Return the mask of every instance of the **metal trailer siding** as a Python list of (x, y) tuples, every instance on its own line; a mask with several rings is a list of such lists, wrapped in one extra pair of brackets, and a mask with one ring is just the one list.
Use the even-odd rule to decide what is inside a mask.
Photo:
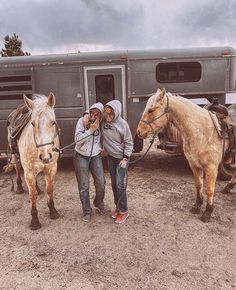
[[(169, 91), (182, 94), (189, 97), (196, 96), (216, 95), (223, 96), (228, 92), (232, 92), (236, 90), (235, 49), (230, 47), (217, 47), (215, 48), (193, 48), (185, 49), (153, 50), (121, 51), (67, 54), (59, 55), (31, 56), (0, 58), (0, 76), (9, 75), (30, 74), (32, 89), (24, 92), (25, 94), (36, 93), (48, 94), (51, 90), (56, 96), (56, 115), (62, 130), (62, 147), (73, 141), (74, 134), (74, 130), (77, 119), (85, 109), (85, 92), (83, 72), (84, 67), (95, 66), (105, 66), (110, 67), (114, 65), (125, 65), (125, 83), (127, 99), (126, 98), (127, 118), (134, 136), (136, 131), (136, 127), (146, 103), (148, 95), (156, 91), (157, 87), (164, 87)], [(156, 79), (156, 67), (158, 63), (176, 62), (198, 61), (202, 67), (202, 74), (201, 78), (198, 82), (168, 83), (159, 83)], [(6, 151), (6, 119), (8, 114), (22, 102), (22, 100), (16, 99), (2, 100), (0, 90), (0, 131), (2, 137), (0, 143), (0, 152)]]

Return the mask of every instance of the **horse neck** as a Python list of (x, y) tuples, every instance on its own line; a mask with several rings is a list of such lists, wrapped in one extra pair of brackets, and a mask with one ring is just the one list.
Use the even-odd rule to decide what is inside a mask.
[(182, 100), (177, 97), (170, 97), (169, 100), (169, 105), (171, 110), (170, 112), (170, 116), (173, 123), (178, 129), (183, 137), (187, 137), (188, 136), (195, 130), (200, 126), (204, 126), (208, 120), (209, 115), (208, 117), (207, 110), (206, 112), (200, 108), (189, 102), (185, 102), (181, 101)]

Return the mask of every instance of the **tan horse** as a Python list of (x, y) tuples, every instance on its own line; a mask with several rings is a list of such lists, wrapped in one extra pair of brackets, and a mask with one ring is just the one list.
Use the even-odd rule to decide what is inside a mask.
[(194, 176), (197, 195), (195, 203), (191, 209), (192, 213), (196, 214), (200, 213), (200, 209), (203, 202), (203, 177), (205, 177), (205, 188), (207, 196), (207, 203), (206, 208), (201, 217), (202, 222), (209, 222), (213, 209), (213, 201), (215, 188), (215, 184), (218, 172), (218, 167), (222, 159), (223, 149), (223, 141), (219, 136), (208, 111), (194, 104), (190, 101), (180, 96), (177, 97), (158, 89), (156, 93), (150, 97), (148, 101), (137, 129), (137, 133), (139, 137), (144, 138), (151, 134), (162, 129), (170, 122), (174, 124), (180, 132), (182, 136), (184, 153), (192, 170)]
[[(17, 142), (20, 158), (20, 162), (23, 168), (25, 180), (28, 188), (31, 205), (31, 212), (32, 218), (30, 228), (33, 230), (39, 229), (41, 225), (38, 218), (38, 213), (36, 203), (38, 193), (36, 179), (37, 175), (41, 172), (45, 173), (47, 200), (51, 219), (56, 219), (60, 216), (54, 206), (53, 194), (54, 182), (54, 178), (57, 171), (57, 165), (58, 153), (53, 151), (53, 147), (59, 147), (59, 143), (58, 128), (56, 123), (54, 109), (55, 101), (55, 97), (51, 92), (48, 97), (40, 95), (30, 99), (24, 96), (24, 102), (32, 112), (30, 121), (23, 130)], [(15, 167), (17, 176), (18, 191), (24, 190), (22, 189), (19, 171), (20, 169), (20, 163)], [(16, 160), (15, 155), (12, 160)]]

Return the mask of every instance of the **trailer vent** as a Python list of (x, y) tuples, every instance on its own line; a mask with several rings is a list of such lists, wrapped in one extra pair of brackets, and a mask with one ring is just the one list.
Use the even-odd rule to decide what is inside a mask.
[(29, 75), (19, 75), (15, 76), (1, 76), (0, 79), (0, 100), (11, 100), (22, 99), (22, 94), (31, 95), (32, 93), (32, 83), (31, 76)]
[(170, 83), (189, 82), (196, 82), (200, 80), (201, 78), (201, 64), (198, 62), (167, 62), (163, 63), (159, 63), (156, 68), (156, 80), (161, 83)]

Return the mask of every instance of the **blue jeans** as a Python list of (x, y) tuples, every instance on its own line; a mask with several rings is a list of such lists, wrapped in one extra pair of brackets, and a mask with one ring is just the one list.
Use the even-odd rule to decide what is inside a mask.
[(127, 184), (127, 178), (128, 168), (123, 168), (119, 166), (121, 159), (118, 159), (111, 156), (108, 156), (108, 165), (111, 178), (111, 182), (114, 198), (114, 202), (116, 206), (117, 210), (118, 210), (122, 213), (126, 212), (128, 211), (127, 198), (127, 194), (126, 190)]
[(91, 214), (91, 209), (89, 195), (89, 170), (93, 177), (96, 194), (93, 204), (98, 208), (103, 208), (104, 206), (105, 185), (105, 181), (103, 167), (102, 159), (100, 155), (94, 156), (90, 158), (79, 154), (75, 151), (74, 158), (74, 164), (76, 176), (77, 179), (80, 198), (84, 214)]

